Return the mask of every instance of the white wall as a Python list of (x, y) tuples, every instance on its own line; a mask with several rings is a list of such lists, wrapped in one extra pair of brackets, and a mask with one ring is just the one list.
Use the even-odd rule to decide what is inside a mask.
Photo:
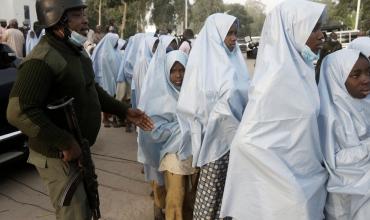
[(16, 18), (18, 21), (19, 26), (23, 26), (22, 22), (25, 20), (24, 10), (24, 6), (27, 5), (29, 6), (30, 16), (30, 23), (32, 27), (33, 23), (33, 22), (37, 21), (37, 18), (35, 6), (36, 0), (1, 0), (0, 15), (0, 19), (5, 19), (8, 21), (11, 19)]
[(13, 1), (11, 0), (3, 0), (1, 1), (0, 14), (0, 19), (4, 19), (8, 20), (12, 18), (13, 16), (14, 18), (13, 11)]

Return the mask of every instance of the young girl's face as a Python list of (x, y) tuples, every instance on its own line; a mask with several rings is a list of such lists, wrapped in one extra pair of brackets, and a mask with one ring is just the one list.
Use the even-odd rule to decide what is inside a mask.
[(315, 26), (310, 35), (308, 39), (307, 40), (306, 45), (316, 54), (318, 54), (319, 50), (322, 49), (324, 36), (321, 30), (321, 22), (318, 22)]
[(185, 67), (180, 63), (176, 61), (172, 67), (170, 71), (170, 80), (173, 85), (177, 87), (181, 87), (184, 76), (185, 71)]
[(353, 67), (345, 83), (347, 90), (352, 97), (360, 99), (365, 98), (369, 93), (370, 95), (370, 65), (369, 61), (365, 58), (361, 56), (359, 58)]
[(236, 45), (237, 39), (237, 32), (238, 30), (237, 23), (234, 22), (232, 26), (230, 28), (224, 40), (224, 42), (227, 47), (230, 51), (233, 51)]

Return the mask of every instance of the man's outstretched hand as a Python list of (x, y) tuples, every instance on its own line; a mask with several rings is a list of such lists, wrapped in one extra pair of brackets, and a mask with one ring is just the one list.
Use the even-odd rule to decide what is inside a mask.
[(127, 119), (137, 126), (146, 131), (150, 131), (154, 128), (154, 124), (150, 117), (148, 116), (142, 111), (138, 109), (135, 109), (129, 108), (127, 112)]

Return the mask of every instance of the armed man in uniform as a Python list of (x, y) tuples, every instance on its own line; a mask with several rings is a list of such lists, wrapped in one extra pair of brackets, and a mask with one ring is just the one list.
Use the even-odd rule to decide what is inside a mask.
[(92, 218), (92, 212), (89, 206), (83, 183), (79, 184), (73, 196), (69, 206), (59, 207), (58, 202), (73, 170), (77, 168), (81, 152), (81, 148), (74, 137), (66, 127), (65, 117), (49, 112), (47, 108), (48, 104), (64, 97), (73, 97), (75, 111), (82, 136), (87, 139), (91, 146), (95, 141), (101, 125), (101, 112), (108, 112), (129, 120), (144, 130), (150, 130), (154, 127), (151, 119), (141, 111), (132, 109), (111, 97), (94, 81), (94, 75), (91, 61), (83, 48), (84, 37), (80, 34), (89, 28), (85, 11), (86, 6), (83, 0), (36, 0), (36, 8), (38, 19), (46, 28), (46, 34), (35, 48), (23, 61), (18, 69), (16, 81), (11, 92), (7, 112), (8, 121), (29, 137), (29, 143), (30, 153), (28, 161), (35, 166), (48, 189), (51, 201), (56, 211), (56, 219), (67, 220), (86, 220)]

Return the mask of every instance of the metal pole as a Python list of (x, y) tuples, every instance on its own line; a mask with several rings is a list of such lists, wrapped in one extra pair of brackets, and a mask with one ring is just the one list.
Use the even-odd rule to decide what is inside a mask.
[(99, 3), (99, 12), (98, 25), (101, 26), (101, 14), (102, 0), (100, 0)]
[(185, 0), (185, 30), (188, 26), (188, 0)]
[(355, 30), (358, 30), (359, 17), (360, 11), (361, 0), (358, 0), (357, 3), (357, 8), (356, 17), (355, 26)]

